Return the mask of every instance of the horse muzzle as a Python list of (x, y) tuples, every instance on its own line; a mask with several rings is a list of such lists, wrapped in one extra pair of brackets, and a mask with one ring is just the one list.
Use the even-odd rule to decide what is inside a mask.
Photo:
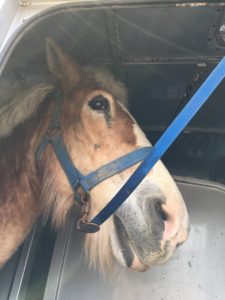
[(183, 226), (178, 216), (173, 214), (167, 209), (166, 198), (162, 195), (158, 193), (155, 197), (150, 196), (138, 201), (139, 203), (135, 208), (121, 207), (115, 214), (113, 219), (118, 243), (123, 259), (123, 264), (132, 269), (143, 271), (147, 270), (150, 266), (167, 262), (173, 254), (177, 246), (183, 243), (186, 239), (188, 235), (188, 226)]

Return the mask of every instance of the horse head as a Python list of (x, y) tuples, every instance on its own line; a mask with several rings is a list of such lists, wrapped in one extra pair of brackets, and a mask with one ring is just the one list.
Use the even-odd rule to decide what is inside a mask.
[[(89, 67), (82, 67), (76, 62), (52, 39), (47, 39), (47, 61), (49, 69), (58, 83), (63, 97), (60, 118), (60, 129), (66, 146), (73, 164), (83, 174), (88, 174), (102, 166), (136, 149), (150, 145), (148, 140), (127, 109), (126, 90), (123, 84), (115, 79), (108, 71)], [(186, 240), (188, 229), (188, 215), (184, 201), (173, 179), (160, 160), (121, 207), (102, 226), (100, 232), (85, 235), (85, 248), (91, 263), (100, 266), (104, 269), (110, 268), (114, 258), (128, 268), (143, 271), (155, 264), (165, 263), (172, 255), (177, 246)], [(48, 146), (43, 153), (38, 164), (41, 166), (43, 183), (42, 200), (45, 212), (51, 211), (53, 223), (58, 227), (63, 223), (69, 210), (74, 204), (74, 194), (67, 177), (54, 152), (52, 147)], [(94, 217), (112, 198), (141, 163), (137, 163), (133, 166), (114, 175), (99, 183), (90, 190), (90, 205), (89, 218)], [(54, 100), (49, 113), (49, 119), (54, 106)]]

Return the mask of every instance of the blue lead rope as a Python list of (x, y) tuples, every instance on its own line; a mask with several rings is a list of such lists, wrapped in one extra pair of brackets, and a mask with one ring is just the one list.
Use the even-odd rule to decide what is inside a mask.
[(140, 183), (157, 162), (167, 150), (181, 132), (198, 111), (201, 107), (207, 100), (224, 78), (225, 76), (225, 56), (211, 73), (191, 99), (167, 129), (152, 149), (150, 153), (132, 175), (124, 185), (108, 204), (101, 210), (99, 214), (92, 219), (91, 222), (100, 225), (114, 213), (123, 203)]

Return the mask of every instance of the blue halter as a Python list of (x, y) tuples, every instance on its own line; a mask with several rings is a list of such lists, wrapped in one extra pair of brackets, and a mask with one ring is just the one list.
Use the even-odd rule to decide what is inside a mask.
[[(74, 167), (63, 141), (60, 130), (60, 104), (56, 105), (48, 132), (37, 150), (36, 157), (38, 161), (46, 146), (50, 143), (53, 147), (58, 158), (64, 170), (75, 193), (75, 198), (82, 203), (82, 215), (78, 222), (78, 228), (89, 233), (98, 231), (101, 224), (109, 218), (129, 196), (148, 173), (155, 164), (167, 150), (188, 123), (194, 116), (225, 77), (225, 56), (212, 72), (202, 85), (164, 133), (153, 148), (149, 147), (140, 148), (112, 162), (85, 176), (84, 176)], [(88, 194), (90, 189), (98, 183), (123, 170), (141, 161), (142, 163), (119, 191), (107, 205), (88, 223), (88, 215), (90, 203)], [(83, 200), (81, 195), (78, 191), (80, 186), (86, 192), (86, 196)], [(58, 98), (57, 102), (61, 103)]]
[(145, 159), (151, 151), (152, 147), (147, 147), (139, 148), (121, 157), (110, 162), (87, 175), (83, 175), (74, 165), (71, 159), (63, 139), (60, 126), (61, 105), (62, 101), (62, 95), (58, 94), (55, 96), (56, 100), (56, 104), (50, 122), (48, 129), (36, 151), (36, 160), (39, 161), (43, 152), (48, 145), (51, 144), (56, 155), (66, 175), (74, 193), (74, 199), (82, 205), (82, 214), (80, 219), (78, 220), (77, 227), (84, 232), (94, 232), (98, 231), (100, 227), (94, 223), (90, 223), (87, 219), (90, 208), (89, 193), (91, 189), (99, 183), (112, 176), (128, 168)]

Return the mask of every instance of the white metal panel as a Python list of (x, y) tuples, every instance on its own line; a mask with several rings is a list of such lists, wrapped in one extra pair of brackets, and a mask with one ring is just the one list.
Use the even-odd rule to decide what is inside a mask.
[(9, 32), (11, 25), (16, 14), (18, 9), (19, 3), (18, 5), (18, 0), (2, 0), (4, 1), (0, 2), (0, 48), (2, 44), (3, 44), (8, 32)]
[[(4, 0), (4, 1), (0, 10), (0, 52), (1, 52), (6, 42), (13, 33), (21, 24), (25, 22), (31, 17), (43, 10), (53, 6), (62, 4), (66, 3), (79, 2), (84, 2), (84, 0), (63, 0), (65, 1), (59, 0), (51, 0), (47, 1), (43, 0)], [(93, 0), (85, 0), (88, 1), (95, 1)]]
[(188, 240), (176, 252), (172, 259), (167, 264), (153, 267), (148, 271), (144, 273), (133, 272), (119, 267), (114, 261), (116, 271), (106, 278), (93, 269), (88, 269), (88, 265), (83, 256), (83, 237), (82, 233), (78, 232), (74, 224), (74, 215), (71, 219), (70, 224), (59, 232), (56, 242), (45, 292), (44, 300), (52, 299), (57, 300), (89, 299), (96, 300), (102, 299), (113, 300), (127, 299), (132, 300), (212, 300), (224, 300), (225, 290), (225, 222), (224, 218), (225, 202), (225, 190), (224, 186), (216, 183), (188, 178), (177, 177), (177, 182), (186, 202), (190, 215), (191, 230)]

